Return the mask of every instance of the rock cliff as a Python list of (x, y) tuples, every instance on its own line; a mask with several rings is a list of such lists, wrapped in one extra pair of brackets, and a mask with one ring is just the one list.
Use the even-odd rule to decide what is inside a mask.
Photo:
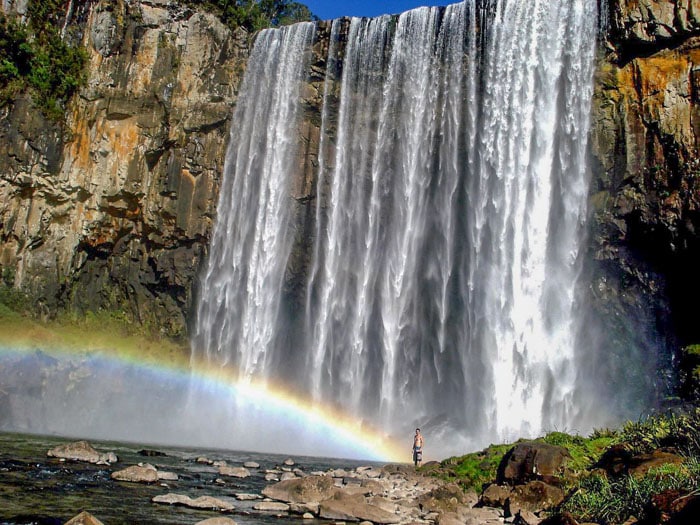
[[(0, 110), (0, 266), (4, 283), (28, 293), (39, 312), (49, 315), (61, 309), (117, 311), (141, 323), (154, 325), (170, 335), (186, 334), (198, 270), (205, 255), (215, 213), (231, 117), (250, 44), (249, 34), (231, 31), (215, 17), (170, 0), (71, 1), (64, 22), (76, 28), (90, 59), (88, 83), (69, 105), (65, 124), (45, 120), (26, 95)], [(607, 37), (598, 68), (592, 130), (593, 181), (591, 198), (594, 293), (599, 320), (614, 325), (621, 346), (631, 337), (640, 339), (669, 348), (700, 341), (693, 302), (700, 294), (700, 276), (694, 264), (700, 254), (700, 161), (698, 157), (700, 134), (700, 6), (699, 0), (609, 0)], [(319, 24), (312, 78), (304, 95), (304, 122), (300, 130), (307, 147), (301, 152), (293, 192), (297, 205), (297, 246), (288, 271), (305, 273), (314, 216), (315, 160), (318, 144), (327, 25)], [(615, 320), (630, 317), (642, 320), (642, 331)], [(3, 9), (23, 10), (26, 2), (3, 2)]]
[[(592, 148), (594, 158), (591, 209), (594, 219), (591, 249), (597, 262), (593, 289), (598, 307), (609, 324), (621, 332), (642, 329), (636, 334), (619, 335), (620, 344), (629, 337), (671, 349), (700, 340), (700, 329), (696, 323), (693, 305), (700, 293), (700, 276), (696, 269), (700, 248), (700, 160), (697, 155), (700, 143), (700, 4), (697, 0), (617, 0), (609, 2), (609, 24), (605, 57), (599, 62), (593, 111)], [(622, 326), (618, 319), (631, 318), (641, 321), (638, 327)], [(663, 341), (654, 341), (657, 334)]]
[[(75, 27), (89, 57), (87, 84), (68, 106), (65, 124), (47, 121), (25, 95), (0, 111), (0, 203), (0, 265), (5, 283), (27, 292), (40, 312), (50, 315), (60, 309), (116, 311), (141, 323), (154, 325), (171, 335), (184, 334), (192, 298), (193, 282), (206, 247), (215, 209), (236, 92), (248, 53), (249, 37), (244, 31), (232, 32), (213, 15), (193, 10), (170, 0), (70, 2), (63, 23)], [(11, 3), (5, 9), (24, 10), (22, 2)]]

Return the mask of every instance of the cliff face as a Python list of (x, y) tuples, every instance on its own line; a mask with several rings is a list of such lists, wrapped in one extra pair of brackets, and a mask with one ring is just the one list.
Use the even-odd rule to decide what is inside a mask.
[(642, 319), (647, 328), (635, 337), (650, 338), (657, 329), (668, 348), (697, 342), (700, 338), (694, 306), (700, 293), (700, 275), (696, 269), (700, 253), (700, 164), (698, 149), (700, 144), (700, 3), (696, 0), (618, 0), (610, 2), (610, 23), (606, 58), (601, 61), (598, 69), (593, 112), (592, 148), (597, 164), (593, 166), (592, 211), (594, 219), (592, 248), (597, 265), (593, 290), (601, 313), (609, 319), (628, 317)]
[(69, 107), (65, 126), (44, 119), (27, 96), (2, 110), (0, 117), (0, 239), (0, 264), (4, 281), (28, 293), (40, 311), (48, 315), (63, 307), (81, 311), (105, 309), (119, 312), (142, 323), (151, 323), (172, 335), (183, 334), (192, 299), (193, 282), (206, 247), (213, 220), (236, 92), (248, 52), (248, 34), (233, 33), (211, 14), (196, 12), (169, 0), (115, 1), (70, 2), (66, 23), (82, 29), (82, 42), (89, 54), (88, 82)]
[[(26, 95), (0, 111), (0, 263), (3, 281), (28, 293), (39, 312), (49, 315), (61, 309), (116, 310), (143, 323), (151, 323), (170, 335), (184, 334), (191, 311), (196, 276), (205, 254), (215, 214), (233, 106), (249, 49), (249, 35), (231, 32), (212, 15), (189, 9), (172, 0), (71, 1), (66, 23), (78, 28), (90, 58), (88, 84), (70, 104), (65, 126), (45, 120)], [(700, 131), (700, 4), (699, 0), (609, 0), (609, 38), (598, 69), (591, 146), (594, 159), (592, 206), (593, 292), (601, 319), (642, 318), (647, 332), (619, 325), (621, 346), (627, 336), (652, 339), (658, 330), (671, 346), (700, 341), (691, 306), (700, 294), (700, 275), (694, 267), (700, 253), (700, 162), (698, 158)], [(304, 140), (292, 194), (296, 203), (296, 249), (288, 267), (291, 288), (308, 266), (315, 211), (315, 176), (328, 25), (319, 24), (311, 79), (304, 93), (304, 120), (299, 131)], [(3, 9), (24, 10), (27, 2), (3, 2)]]

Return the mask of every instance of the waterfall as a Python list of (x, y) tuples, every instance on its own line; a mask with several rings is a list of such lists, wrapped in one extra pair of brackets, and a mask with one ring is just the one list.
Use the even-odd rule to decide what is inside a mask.
[(394, 17), (339, 19), (330, 26), (323, 83), (310, 234), (301, 286), (289, 284), (300, 272), (291, 262), (300, 227), (291, 187), (300, 162), (301, 91), (310, 74), (314, 31), (312, 23), (265, 31), (255, 41), (235, 115), (209, 260), (202, 282), (192, 354), (237, 369), (241, 379), (281, 381), (321, 404), (334, 405), (390, 432), (401, 433), (413, 426), (427, 426), (456, 448), (572, 427), (579, 416), (577, 361), (583, 352), (576, 338), (588, 185), (586, 156), (597, 23), (597, 3), (584, 0), (469, 0), (442, 8), (419, 8)]

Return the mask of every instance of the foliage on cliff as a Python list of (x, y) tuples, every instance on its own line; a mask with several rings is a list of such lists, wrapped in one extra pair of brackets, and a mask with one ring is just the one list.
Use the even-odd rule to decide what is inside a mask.
[(186, 0), (190, 5), (203, 7), (217, 13), (226, 24), (232, 27), (242, 26), (251, 31), (256, 31), (268, 27), (275, 27), (315, 19), (308, 7), (300, 3), (288, 0)]
[(61, 32), (59, 21), (63, 13), (63, 3), (59, 0), (30, 0), (28, 4), (26, 24), (14, 16), (10, 17), (0, 14), (0, 105), (5, 104), (20, 92), (29, 91), (33, 94), (36, 103), (48, 116), (58, 118), (62, 116), (65, 104), (85, 80), (84, 67), (88, 58), (84, 50), (65, 41)]

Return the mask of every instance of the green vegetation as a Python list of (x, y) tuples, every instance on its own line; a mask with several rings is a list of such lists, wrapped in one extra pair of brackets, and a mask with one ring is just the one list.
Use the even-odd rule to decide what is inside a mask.
[(472, 489), (480, 493), (483, 486), (493, 481), (496, 477), (498, 467), (503, 457), (513, 445), (492, 445), (481, 451), (458, 457), (451, 457), (441, 462), (441, 468), (435, 471), (436, 475), (453, 482), (457, 482), (466, 489)]
[(560, 510), (569, 512), (580, 522), (592, 522), (604, 524), (622, 523), (632, 516), (644, 520), (646, 508), (652, 496), (668, 490), (676, 490), (683, 494), (688, 494), (700, 488), (700, 462), (695, 458), (681, 465), (668, 464), (651, 470), (642, 477), (626, 475), (617, 478), (609, 479), (605, 476), (593, 474), (582, 479), (575, 491), (562, 506)]
[(300, 3), (288, 0), (186, 0), (190, 5), (203, 7), (217, 13), (225, 23), (231, 27), (241, 26), (251, 31), (256, 31), (268, 27), (276, 27), (304, 21), (309, 21), (315, 19), (308, 7)]
[[(596, 430), (588, 438), (554, 431), (535, 440), (566, 448), (571, 456), (568, 466), (568, 473), (559, 481), (570, 494), (556, 512), (570, 512), (578, 522), (593, 522), (605, 525), (622, 523), (631, 516), (644, 519), (651, 497), (668, 490), (677, 491), (675, 498), (700, 491), (700, 407), (694, 407), (682, 413), (659, 414), (624, 424), (619, 430)], [(512, 448), (512, 445), (492, 445), (483, 451), (445, 460), (438, 466), (426, 466), (422, 470), (460, 484), (464, 489), (472, 489), (479, 493), (489, 484), (495, 481), (498, 467), (505, 454)], [(686, 459), (682, 464), (664, 464), (643, 474), (606, 475), (601, 468), (601, 457), (613, 446), (620, 447), (632, 456), (648, 454), (660, 449), (676, 452)]]
[(682, 414), (663, 414), (648, 417), (637, 422), (627, 422), (618, 433), (617, 443), (624, 444), (627, 449), (634, 454), (644, 454), (660, 448), (673, 448), (681, 454), (691, 458), (700, 458), (700, 407), (695, 407), (694, 409)]
[(87, 54), (82, 48), (70, 45), (61, 35), (59, 20), (62, 15), (64, 7), (60, 0), (29, 0), (26, 25), (14, 17), (0, 16), (0, 99), (0, 105), (5, 104), (20, 92), (30, 91), (36, 103), (49, 118), (62, 119), (65, 104), (85, 80), (84, 68), (87, 61)]

